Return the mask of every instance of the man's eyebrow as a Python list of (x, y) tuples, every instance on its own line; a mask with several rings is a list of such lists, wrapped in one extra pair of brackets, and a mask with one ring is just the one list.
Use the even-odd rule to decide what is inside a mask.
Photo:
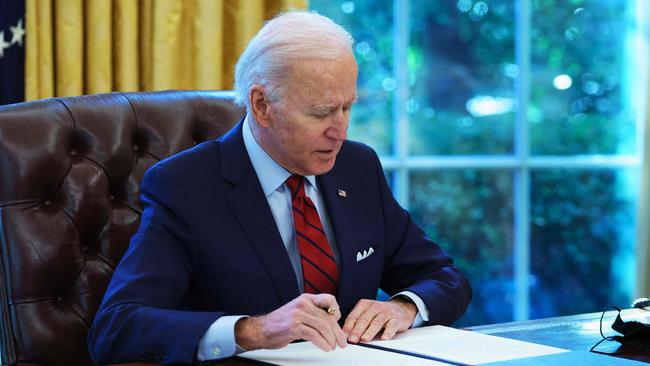
[[(313, 110), (322, 111), (327, 111), (338, 108), (338, 104), (332, 103), (328, 104), (323, 104), (313, 105), (312, 108)], [(352, 105), (357, 103), (358, 102), (358, 98), (356, 95), (355, 97), (352, 101), (348, 103), (344, 103), (343, 105)]]
[(314, 108), (335, 108), (339, 105), (336, 103), (328, 103), (326, 104), (318, 104), (314, 105)]
[(319, 111), (329, 111), (337, 108), (337, 104), (332, 104), (324, 104), (316, 105), (312, 106), (312, 110)]

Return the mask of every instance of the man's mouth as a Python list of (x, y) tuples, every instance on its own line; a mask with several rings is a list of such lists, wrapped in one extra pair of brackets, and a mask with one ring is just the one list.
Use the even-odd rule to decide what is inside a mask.
[(318, 150), (316, 151), (317, 153), (327, 155), (333, 154), (337, 151), (334, 149), (329, 149), (325, 150)]

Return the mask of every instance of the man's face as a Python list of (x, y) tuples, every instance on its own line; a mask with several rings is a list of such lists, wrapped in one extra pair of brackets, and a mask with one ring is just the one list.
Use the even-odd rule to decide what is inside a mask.
[(258, 141), (274, 159), (292, 173), (303, 175), (321, 175), (332, 169), (343, 142), (346, 138), (351, 106), (356, 101), (357, 64), (351, 52), (335, 60), (327, 60), (307, 59), (296, 61), (286, 81), (288, 86), (286, 96), (280, 100), (269, 104), (267, 128), (261, 128), (261, 141)]

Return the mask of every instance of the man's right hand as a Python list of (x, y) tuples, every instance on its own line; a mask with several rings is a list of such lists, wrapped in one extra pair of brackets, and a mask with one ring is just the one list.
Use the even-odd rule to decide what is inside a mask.
[[(267, 315), (248, 318), (243, 318), (235, 324), (235, 341), (241, 347), (247, 350), (281, 348), (296, 340), (304, 340), (309, 341), (324, 351), (330, 351), (335, 349), (337, 345), (343, 349), (347, 344), (347, 337), (340, 327), (337, 322), (341, 316), (338, 305), (334, 296), (327, 294), (303, 294)], [(327, 313), (328, 308), (337, 309), (334, 313)]]

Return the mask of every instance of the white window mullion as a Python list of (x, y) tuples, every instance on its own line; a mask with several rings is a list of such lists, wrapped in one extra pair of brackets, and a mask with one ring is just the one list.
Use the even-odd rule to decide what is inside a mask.
[(396, 82), (396, 86), (393, 104), (394, 127), (393, 140), (394, 155), (397, 162), (394, 172), (394, 193), (397, 200), (406, 210), (409, 206), (409, 171), (406, 162), (408, 158), (409, 151), (408, 146), (409, 141), (408, 118), (406, 109), (406, 105), (409, 95), (409, 89), (407, 63), (407, 56), (409, 40), (409, 1), (401, 0), (393, 0), (394, 14), (394, 29), (393, 72)]
[(636, 240), (636, 247), (635, 252), (636, 262), (635, 285), (633, 295), (636, 298), (648, 296), (650, 285), (650, 230), (646, 224), (650, 216), (650, 190), (649, 186), (650, 180), (650, 131), (647, 127), (650, 123), (649, 84), (650, 80), (648, 62), (648, 44), (650, 44), (650, 24), (647, 19), (650, 14), (650, 3), (645, 0), (637, 0), (634, 12), (636, 16), (635, 23), (639, 30), (635, 34), (634, 43), (627, 47), (628, 68), (635, 71), (629, 77), (646, 82), (633, 82), (629, 80), (634, 85), (633, 92), (636, 96), (631, 99), (635, 101), (633, 107), (637, 117), (636, 125), (637, 129), (636, 151), (639, 160), (640, 180), (637, 203)]
[(528, 161), (530, 153), (527, 111), (530, 87), (530, 57), (531, 7), (530, 0), (516, 1), (515, 28), (515, 60), (520, 73), (515, 86), (518, 107), (515, 118), (515, 155), (519, 161), (520, 167), (515, 171), (514, 178), (514, 254), (514, 279), (515, 285), (514, 320), (519, 321), (529, 319), (530, 298), (529, 293), (530, 261), (530, 171)]
[(411, 156), (405, 161), (398, 161), (397, 157), (389, 156), (381, 157), (382, 165), (386, 170), (394, 170), (404, 166), (411, 172), (415, 170), (424, 171), (459, 169), (496, 169), (500, 170), (509, 169), (513, 170), (530, 169), (617, 169), (628, 168), (639, 169), (641, 162), (639, 156), (631, 155), (594, 155), (572, 156), (530, 156), (524, 161), (517, 155), (461, 155), (433, 156)]

